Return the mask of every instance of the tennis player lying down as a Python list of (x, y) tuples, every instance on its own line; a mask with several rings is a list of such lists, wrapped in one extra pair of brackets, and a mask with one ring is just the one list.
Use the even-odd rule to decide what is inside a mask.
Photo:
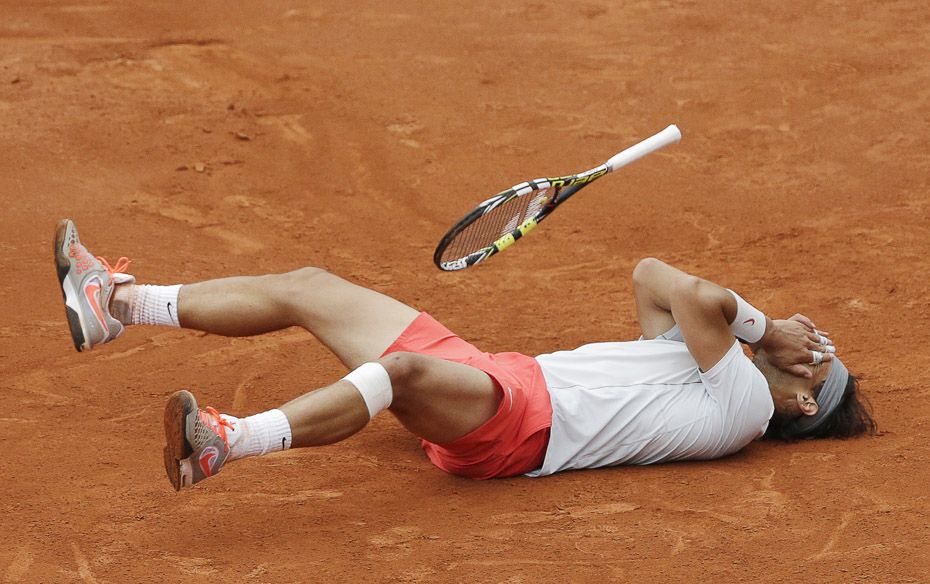
[[(483, 353), (429, 316), (380, 293), (350, 283), (319, 268), (306, 268), (283, 274), (224, 278), (181, 286), (140, 285), (124, 272), (129, 261), (122, 257), (114, 269), (90, 255), (80, 242), (72, 221), (60, 222), (54, 250), (72, 336), (78, 351), (117, 339), (125, 325), (146, 324), (189, 328), (226, 336), (256, 335), (293, 326), (304, 327), (337, 355), (351, 372), (340, 380), (265, 412), (242, 418), (199, 408), (193, 394), (181, 390), (169, 398), (165, 412), (165, 469), (175, 490), (217, 474), (229, 461), (291, 448), (327, 445), (354, 435), (382, 410), (389, 409), (406, 429), (420, 438), (427, 456), (437, 467), (453, 474), (479, 479), (517, 475), (544, 476), (561, 470), (725, 457), (764, 435), (784, 439), (851, 436), (874, 430), (874, 421), (859, 400), (857, 381), (833, 354), (833, 344), (802, 315), (774, 322), (731, 291), (653, 259), (641, 260), (633, 272), (633, 286), (643, 338), (637, 341), (597, 343), (535, 357), (514, 353)], [(755, 358), (746, 358), (739, 341), (747, 342)]]

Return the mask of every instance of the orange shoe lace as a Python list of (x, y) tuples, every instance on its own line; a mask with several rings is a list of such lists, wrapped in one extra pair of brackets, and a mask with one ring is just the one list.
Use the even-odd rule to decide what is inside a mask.
[(206, 406), (201, 412), (210, 418), (213, 423), (213, 429), (220, 435), (224, 442), (228, 442), (226, 434), (226, 428), (233, 430), (235, 429), (235, 425), (222, 417), (219, 411), (212, 407)]
[(115, 273), (125, 273), (131, 263), (131, 260), (124, 256), (118, 259), (115, 266), (111, 266), (105, 258), (101, 256), (96, 256), (97, 258), (109, 273), (111, 276)]

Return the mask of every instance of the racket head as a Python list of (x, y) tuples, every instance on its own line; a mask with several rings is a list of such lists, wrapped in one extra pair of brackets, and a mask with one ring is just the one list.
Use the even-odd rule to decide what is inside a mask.
[(481, 203), (452, 227), (440, 241), (434, 254), (434, 265), (445, 271), (461, 270), (481, 262), (508, 247), (530, 231), (559, 205), (583, 188), (601, 176), (618, 169), (681, 139), (681, 133), (677, 126), (672, 124), (660, 132), (616, 154), (605, 163), (580, 174), (556, 178), (538, 179), (519, 184)]
[(528, 229), (525, 224), (531, 220), (535, 220), (552, 200), (558, 189), (551, 186), (546, 179), (537, 179), (510, 188), (484, 201), (456, 223), (442, 238), (434, 254), (434, 263), (444, 271), (461, 270), (481, 262), (506, 247), (501, 240), (518, 233), (514, 240), (522, 236)]
[(531, 230), (558, 205), (579, 189), (609, 171), (603, 165), (582, 174), (551, 178), (542, 178), (518, 184), (484, 201), (454, 225), (441, 240), (434, 254), (434, 265), (445, 271), (455, 271), (470, 267), (507, 248)]

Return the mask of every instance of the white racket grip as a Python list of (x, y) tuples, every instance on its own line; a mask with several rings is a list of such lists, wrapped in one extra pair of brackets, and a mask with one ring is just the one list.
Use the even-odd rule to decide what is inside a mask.
[(606, 165), (610, 171), (614, 171), (666, 146), (679, 142), (682, 136), (680, 130), (676, 125), (672, 124), (660, 132), (626, 149), (610, 158), (606, 163)]

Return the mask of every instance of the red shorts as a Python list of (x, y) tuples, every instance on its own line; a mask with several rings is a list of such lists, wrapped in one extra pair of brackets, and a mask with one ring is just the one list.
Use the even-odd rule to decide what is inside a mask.
[(402, 351), (432, 356), (472, 366), (488, 374), (495, 382), (502, 394), (500, 406), (492, 418), (468, 434), (449, 443), (437, 444), (421, 439), (422, 446), (429, 459), (439, 468), (452, 474), (478, 479), (520, 475), (541, 467), (547, 449), (552, 416), (552, 408), (545, 380), (538, 364), (534, 358), (517, 353), (485, 353), (463, 340), (426, 313), (421, 313), (381, 356)]

